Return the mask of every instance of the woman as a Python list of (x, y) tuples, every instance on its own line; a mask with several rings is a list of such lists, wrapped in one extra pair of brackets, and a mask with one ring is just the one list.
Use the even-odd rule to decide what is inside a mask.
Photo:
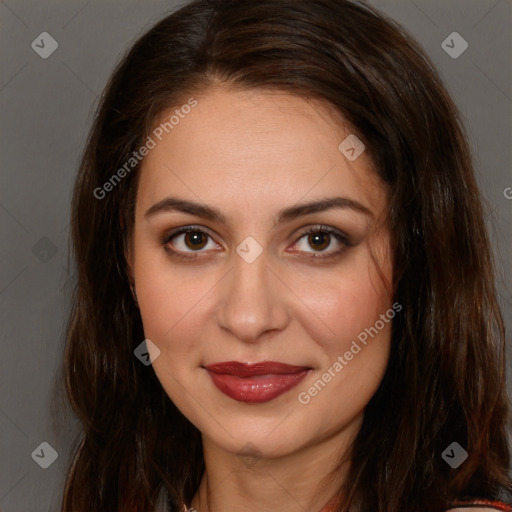
[(505, 387), (504, 328), (496, 298), (492, 259), (466, 137), (457, 110), (427, 56), (403, 29), (371, 7), (343, 0), (196, 0), (164, 19), (133, 45), (108, 82), (83, 156), (72, 203), (72, 232), (78, 277), (75, 300), (68, 328), (65, 360), (67, 393), (85, 431), (69, 472), (62, 511), (153, 511), (162, 497), (168, 510), (208, 512), (235, 510), (438, 512), (449, 510), (510, 510), (509, 450), (506, 432), (510, 409)]

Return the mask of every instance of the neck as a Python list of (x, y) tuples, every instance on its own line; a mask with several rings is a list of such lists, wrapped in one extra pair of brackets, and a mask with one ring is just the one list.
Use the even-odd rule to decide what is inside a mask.
[(191, 512), (223, 512), (227, 510), (235, 510), (239, 512), (268, 512), (268, 510), (285, 510), (289, 512), (301, 512), (305, 510), (319, 512), (330, 512), (347, 470), (347, 463), (343, 464), (334, 478), (328, 478), (329, 474), (334, 470), (341, 457), (347, 450), (347, 433), (339, 433), (317, 444), (288, 455), (274, 458), (259, 458), (252, 455), (242, 456), (224, 450), (203, 435), (203, 447), (205, 459), (205, 471), (197, 491), (191, 503)]

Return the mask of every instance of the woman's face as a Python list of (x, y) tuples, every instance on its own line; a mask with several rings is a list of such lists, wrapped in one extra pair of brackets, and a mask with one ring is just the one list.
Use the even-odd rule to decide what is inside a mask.
[[(353, 136), (338, 148), (350, 133), (318, 103), (287, 94), (257, 91), (234, 92), (218, 87), (188, 103), (194, 108), (175, 108), (162, 118), (163, 123), (178, 114), (167, 130), (156, 127), (151, 136), (155, 144), (143, 160), (137, 197), (134, 233), (128, 258), (133, 274), (145, 335), (161, 351), (152, 364), (167, 395), (208, 440), (227, 452), (238, 453), (250, 446), (264, 457), (290, 454), (334, 436), (354, 436), (359, 428), (364, 408), (378, 387), (388, 362), (393, 311), (390, 289), (383, 283), (392, 279), (390, 236), (384, 220), (387, 205), (386, 190), (373, 173), (370, 160)], [(225, 375), (235, 370), (225, 367), (221, 376), (204, 368), (212, 364), (233, 361), (243, 363), (276, 362), (300, 368), (263, 367), (261, 376)], [(329, 208), (314, 202), (334, 200)], [(190, 225), (188, 233), (172, 234)]]

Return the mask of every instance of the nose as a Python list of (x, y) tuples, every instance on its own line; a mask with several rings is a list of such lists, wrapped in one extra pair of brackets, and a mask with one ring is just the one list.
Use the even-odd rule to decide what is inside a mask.
[(220, 284), (221, 288), (219, 303), (216, 310), (217, 322), (221, 329), (229, 331), (233, 336), (246, 343), (252, 343), (260, 341), (263, 336), (273, 331), (277, 332), (284, 329), (289, 321), (289, 316), (286, 299), (291, 293), (270, 267), (265, 249), (258, 258), (250, 263), (246, 261), (235, 252), (232, 257), (234, 267)]

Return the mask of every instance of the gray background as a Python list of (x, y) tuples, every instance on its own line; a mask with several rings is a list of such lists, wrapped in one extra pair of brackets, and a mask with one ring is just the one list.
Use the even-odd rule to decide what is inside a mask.
[[(54, 511), (59, 510), (64, 474), (78, 425), (71, 415), (59, 415), (50, 399), (63, 352), (63, 328), (67, 317), (73, 280), (73, 266), (68, 259), (68, 222), (71, 188), (98, 97), (122, 51), (140, 34), (178, 4), (171, 1), (85, 0), (0, 0), (0, 103), (1, 107), (0, 236), (0, 337), (0, 508), (1, 512)], [(511, 144), (512, 94), (511, 0), (372, 0), (373, 4), (403, 24), (423, 45), (440, 71), (463, 114), (470, 137), (480, 184), (489, 201), (494, 241), (498, 263), (500, 294), (508, 328), (512, 326), (511, 286), (512, 234), (512, 199), (507, 199), (504, 192), (512, 183), (510, 148)], [(30, 45), (43, 32), (48, 32), (58, 43), (58, 48), (48, 59), (42, 59)], [(56, 461), (44, 470), (30, 456), (42, 442), (47, 442), (59, 453)], [(469, 43), (468, 49), (455, 60), (440, 45), (455, 30)]]

